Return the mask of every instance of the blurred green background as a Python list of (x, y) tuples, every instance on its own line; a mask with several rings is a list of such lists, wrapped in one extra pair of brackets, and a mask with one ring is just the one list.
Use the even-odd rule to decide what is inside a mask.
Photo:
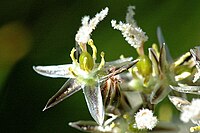
[(97, 29), (93, 33), (92, 37), (99, 52), (103, 50), (106, 54), (106, 61), (117, 59), (122, 53), (126, 56), (131, 56), (136, 57), (136, 53), (134, 49), (126, 43), (120, 32), (112, 29), (110, 23), (111, 19), (121, 20), (125, 21), (127, 6), (132, 5), (136, 5), (136, 14), (135, 18), (139, 26), (146, 32), (149, 37), (149, 41), (145, 45), (146, 48), (150, 47), (153, 42), (157, 43), (156, 30), (157, 26), (161, 26), (166, 41), (174, 58), (186, 52), (191, 48), (200, 44), (200, 2), (196, 0), (188, 1), (184, 0), (98, 0), (94, 1), (90, 0), (48, 0), (1, 0), (0, 3), (0, 133), (61, 133), (68, 132), (76, 133), (80, 132), (68, 126), (68, 122), (72, 121), (85, 120), (91, 119), (82, 92), (80, 91), (56, 106), (44, 112), (41, 111), (49, 98), (59, 90), (67, 79), (54, 79), (41, 76), (36, 73), (32, 70), (32, 65), (47, 65), (71, 63), (69, 54), (75, 43), (74, 37), (81, 24), (81, 20), (82, 16), (87, 15), (93, 16), (102, 9), (108, 6), (110, 10), (106, 19), (99, 24)]

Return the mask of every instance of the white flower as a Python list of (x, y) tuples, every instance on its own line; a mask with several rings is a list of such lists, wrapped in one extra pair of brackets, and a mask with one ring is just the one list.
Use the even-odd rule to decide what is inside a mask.
[[(104, 121), (104, 116), (105, 114), (101, 92), (101, 84), (111, 76), (114, 76), (126, 70), (134, 65), (139, 61), (137, 60), (136, 60), (132, 62), (132, 58), (121, 59), (111, 62), (107, 62), (106, 64), (104, 57), (104, 52), (101, 52), (101, 62), (97, 64), (95, 63), (97, 51), (92, 39), (91, 38), (88, 42), (88, 44), (92, 50), (92, 55), (86, 50), (81, 49), (83, 51), (78, 58), (75, 58), (75, 53), (76, 49), (74, 47), (72, 50), (70, 56), (72, 60), (72, 64), (59, 65), (53, 66), (34, 66), (33, 69), (38, 73), (45, 76), (56, 78), (69, 78), (66, 82), (61, 88), (54, 96), (50, 98), (45, 107), (43, 111), (54, 106), (76, 92), (82, 89), (84, 94), (87, 105), (90, 113), (94, 120), (100, 125), (102, 125)], [(115, 73), (111, 73), (107, 70), (112, 70), (110, 69), (114, 67), (118, 65), (122, 68), (118, 68)]]
[(83, 17), (82, 20), (82, 25), (79, 29), (75, 37), (75, 39), (78, 44), (82, 43), (85, 44), (89, 41), (90, 37), (90, 36), (92, 32), (96, 27), (98, 23), (104, 19), (108, 13), (108, 9), (109, 10), (107, 6), (106, 8), (99, 13), (96, 14), (94, 18), (90, 19), (90, 17), (88, 16)]
[(141, 47), (142, 44), (148, 40), (148, 36), (145, 35), (145, 31), (144, 33), (141, 28), (137, 26), (137, 25), (134, 19), (133, 18), (134, 14), (135, 14), (133, 10), (134, 9), (136, 8), (133, 6), (129, 6), (128, 8), (128, 12), (126, 16), (126, 19), (127, 23), (124, 23), (120, 21), (118, 25), (116, 22), (116, 20), (112, 20), (111, 23), (111, 24), (113, 28), (121, 31), (123, 36), (128, 43), (135, 48), (137, 48)]
[(147, 129), (151, 130), (156, 126), (157, 122), (158, 122), (157, 117), (153, 116), (153, 114), (151, 110), (147, 109), (141, 109), (140, 111), (136, 113), (135, 118), (136, 125), (138, 129)]
[(104, 53), (102, 51), (101, 56), (101, 61), (99, 65), (95, 65), (96, 55), (96, 48), (92, 40), (89, 40), (87, 44), (91, 46), (93, 52), (93, 56), (92, 56), (86, 51), (82, 52), (79, 58), (77, 59), (74, 57), (76, 49), (74, 47), (72, 50), (70, 56), (72, 60), (72, 64), (59, 65), (55, 66), (34, 66), (33, 69), (38, 73), (45, 76), (56, 78), (69, 78), (66, 82), (56, 94), (51, 98), (50, 98), (45, 107), (43, 110), (45, 110), (51, 107), (52, 107), (62, 101), (76, 92), (82, 89), (84, 94), (87, 105), (90, 113), (94, 120), (100, 125), (102, 125), (104, 121), (104, 114), (105, 114), (104, 110), (103, 103), (100, 86), (100, 81), (103, 75), (99, 75), (99, 72), (104, 72), (103, 68), (105, 63), (104, 57)]
[(186, 123), (190, 121), (188, 120), (192, 120), (192, 122), (196, 124), (199, 122), (200, 122), (200, 99), (193, 99), (190, 105), (187, 105), (183, 107), (182, 112), (180, 118), (182, 121)]

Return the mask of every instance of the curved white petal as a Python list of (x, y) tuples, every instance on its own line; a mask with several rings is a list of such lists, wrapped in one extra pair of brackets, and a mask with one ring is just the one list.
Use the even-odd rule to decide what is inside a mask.
[(87, 105), (90, 113), (94, 120), (100, 125), (102, 125), (104, 121), (104, 114), (105, 114), (104, 110), (102, 97), (100, 89), (100, 84), (97, 83), (96, 85), (92, 86), (84, 86), (83, 89), (84, 94)]
[(45, 76), (55, 78), (72, 78), (74, 77), (70, 74), (69, 70), (70, 69), (68, 68), (73, 66), (73, 64), (66, 64), (64, 65), (60, 65), (44, 66), (33, 66), (33, 68), (37, 73), (42, 75)]

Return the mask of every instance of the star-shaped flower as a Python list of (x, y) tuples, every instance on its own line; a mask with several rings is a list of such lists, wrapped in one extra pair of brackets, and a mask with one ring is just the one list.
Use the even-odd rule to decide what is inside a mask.
[[(129, 58), (121, 59), (116, 61), (105, 63), (104, 57), (104, 53), (102, 51), (101, 56), (101, 60), (100, 64), (95, 63), (97, 50), (91, 39), (90, 39), (88, 43), (91, 47), (93, 51), (93, 56), (90, 55), (86, 50), (81, 47), (82, 51), (79, 58), (79, 62), (74, 56), (74, 54), (76, 50), (77, 49), (73, 48), (70, 55), (72, 60), (72, 64), (61, 65), (53, 66), (34, 66), (33, 69), (38, 73), (45, 76), (56, 78), (69, 78), (66, 82), (56, 94), (51, 98), (49, 100), (44, 109), (45, 110), (55, 105), (76, 92), (82, 89), (84, 94), (87, 105), (91, 115), (94, 119), (99, 125), (102, 125), (104, 121), (104, 115), (105, 115), (102, 98), (101, 91), (100, 87), (102, 82), (112, 76), (120, 73), (132, 66), (137, 62), (137, 60), (132, 62), (130, 61), (133, 59)], [(109, 68), (114, 67), (112, 66), (118, 67), (120, 68), (113, 73), (109, 73)]]

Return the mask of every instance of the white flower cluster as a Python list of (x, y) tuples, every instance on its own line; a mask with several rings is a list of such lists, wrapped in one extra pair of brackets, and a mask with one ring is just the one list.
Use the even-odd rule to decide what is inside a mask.
[(183, 107), (182, 112), (180, 118), (182, 121), (186, 123), (190, 121), (188, 120), (193, 120), (191, 121), (195, 124), (198, 124), (200, 121), (200, 99), (193, 99), (190, 105), (187, 105)]
[(82, 20), (82, 25), (79, 29), (75, 37), (75, 41), (79, 44), (81, 43), (86, 44), (90, 38), (90, 36), (92, 32), (96, 27), (98, 23), (104, 19), (108, 13), (108, 9), (109, 10), (107, 6), (106, 8), (99, 13), (96, 14), (94, 18), (90, 19), (90, 17), (88, 16), (83, 17)]
[(144, 33), (141, 28), (137, 26), (137, 25), (133, 17), (135, 13), (135, 12), (132, 10), (136, 8), (133, 6), (129, 6), (128, 9), (127, 16), (126, 14), (126, 19), (127, 23), (124, 23), (120, 21), (118, 25), (116, 21), (117, 20), (113, 20), (112, 19), (111, 24), (113, 28), (121, 31), (123, 36), (128, 43), (135, 48), (137, 48), (141, 47), (142, 44), (148, 40), (148, 36), (145, 35), (145, 31)]
[(147, 129), (151, 130), (155, 127), (158, 122), (157, 117), (153, 116), (153, 112), (151, 110), (147, 109), (141, 109), (140, 111), (136, 113), (135, 118), (136, 125), (138, 129)]

